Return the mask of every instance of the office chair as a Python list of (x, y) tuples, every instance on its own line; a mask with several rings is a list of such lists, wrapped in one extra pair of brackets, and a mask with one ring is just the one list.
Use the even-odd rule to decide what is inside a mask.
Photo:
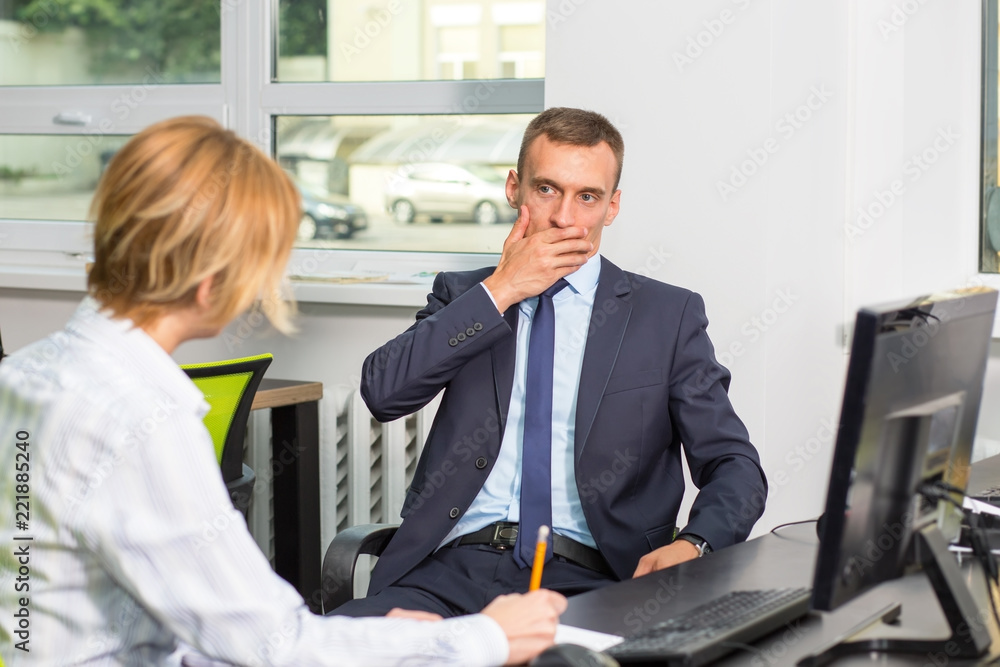
[(398, 528), (400, 524), (361, 524), (346, 529), (337, 533), (328, 547), (324, 557), (321, 575), (321, 612), (327, 614), (354, 598), (354, 579), (358, 556), (363, 555), (380, 556)]
[(243, 462), (243, 446), (248, 419), (255, 394), (266, 370), (273, 359), (271, 353), (238, 359), (180, 366), (204, 394), (211, 408), (204, 418), (204, 422), (212, 438), (223, 477), (235, 507), (246, 517), (255, 481), (255, 472)]

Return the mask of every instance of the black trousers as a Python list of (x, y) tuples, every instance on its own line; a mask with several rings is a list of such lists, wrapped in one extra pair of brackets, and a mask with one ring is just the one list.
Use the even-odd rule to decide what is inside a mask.
[[(512, 549), (500, 549), (486, 545), (463, 545), (455, 547), (443, 547), (427, 558), (397, 582), (375, 595), (350, 601), (329, 614), (358, 617), (381, 616), (395, 608), (427, 611), (450, 617), (479, 612), (498, 595), (527, 592), (530, 580), (530, 568), (520, 568), (514, 560)], [(570, 596), (598, 588), (617, 581), (608, 575), (596, 572), (558, 556), (553, 556), (543, 570), (542, 587)]]

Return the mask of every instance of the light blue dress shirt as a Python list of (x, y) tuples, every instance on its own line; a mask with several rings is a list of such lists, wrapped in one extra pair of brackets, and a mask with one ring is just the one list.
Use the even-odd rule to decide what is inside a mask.
[[(580, 375), (601, 264), (599, 255), (595, 254), (588, 262), (566, 278), (570, 286), (554, 296), (555, 326), (552, 432), (552, 515), (554, 532), (592, 547), (596, 544), (587, 525), (575, 480), (574, 444), (576, 410)], [(530, 329), (539, 298), (534, 297), (520, 302), (517, 330), (515, 369), (509, 411), (498, 458), (484, 485), (468, 510), (444, 539), (442, 545), (498, 521), (519, 521), (520, 507), (521, 462), (524, 422), (526, 363)]]

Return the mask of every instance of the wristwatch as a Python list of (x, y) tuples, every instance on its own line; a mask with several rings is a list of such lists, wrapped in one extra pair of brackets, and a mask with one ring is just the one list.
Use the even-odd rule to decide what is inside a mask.
[(696, 535), (688, 533), (684, 533), (677, 536), (677, 539), (685, 540), (695, 546), (699, 552), (699, 558), (709, 553), (711, 553), (712, 549), (709, 543), (702, 538)]

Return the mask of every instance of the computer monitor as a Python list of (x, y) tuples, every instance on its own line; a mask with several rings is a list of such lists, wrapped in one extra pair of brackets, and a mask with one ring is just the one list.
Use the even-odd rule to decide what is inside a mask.
[[(986, 288), (971, 288), (858, 310), (824, 516), (819, 527), (820, 543), (813, 584), (812, 607), (817, 610), (832, 610), (873, 587), (919, 567), (927, 572), (960, 648), (975, 657), (989, 647), (989, 637), (981, 623), (969, 623), (979, 612), (946, 543), (959, 535), (961, 511), (946, 500), (928, 500), (919, 491), (922, 485), (940, 481), (956, 489), (951, 496), (960, 505), (967, 480), (997, 299), (996, 291)], [(878, 650), (917, 652), (940, 650), (946, 641), (880, 640), (843, 648), (842, 652)]]

